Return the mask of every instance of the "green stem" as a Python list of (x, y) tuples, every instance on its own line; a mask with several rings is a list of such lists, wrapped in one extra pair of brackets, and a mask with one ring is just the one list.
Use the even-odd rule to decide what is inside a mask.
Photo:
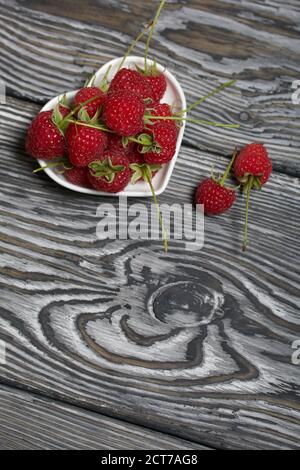
[(197, 124), (201, 124), (210, 125), (215, 127), (232, 128), (238, 128), (241, 126), (238, 124), (225, 124), (214, 122), (203, 120), (198, 120), (191, 118), (184, 118), (177, 116), (154, 116), (150, 115), (152, 116), (147, 116), (145, 117), (151, 120), (170, 120), (181, 121), (185, 121)]
[(186, 109), (180, 112), (180, 114), (188, 113), (189, 112), (195, 108), (200, 104), (208, 99), (213, 96), (217, 94), (222, 91), (222, 90), (235, 84), (236, 82), (236, 80), (232, 80), (225, 83), (213, 90), (205, 96), (200, 99), (191, 105)]
[(250, 198), (251, 192), (253, 185), (254, 181), (254, 177), (255, 176), (251, 175), (248, 182), (247, 191), (246, 210), (245, 226), (244, 233), (243, 250), (244, 252), (247, 251), (248, 243), (248, 232), (249, 216), (249, 212)]
[(47, 165), (34, 170), (33, 173), (34, 174), (38, 173), (39, 172), (43, 171), (49, 168), (53, 168), (59, 166), (59, 165), (63, 165), (63, 162), (59, 161), (61, 162), (50, 163)]
[(64, 169), (60, 172), (58, 173), (63, 173), (67, 170), (71, 170), (73, 168), (72, 164), (71, 166), (68, 166), (68, 162), (64, 161), (61, 161), (57, 162), (49, 163), (47, 166), (41, 167), (33, 171), (33, 174), (35, 174), (39, 172), (44, 171), (49, 168), (52, 168), (62, 166), (63, 168)]
[(122, 60), (119, 65), (117, 72), (119, 72), (123, 66), (127, 58), (131, 53), (133, 51), (137, 44), (142, 38), (151, 26), (152, 26), (153, 22), (151, 20), (151, 22), (147, 24), (147, 25), (144, 29), (136, 38), (132, 44), (128, 49)]
[(112, 67), (112, 65), (110, 65), (107, 70), (103, 78), (103, 81), (107, 82), (108, 80), (108, 76), (110, 71)]
[(145, 73), (147, 73), (148, 66), (147, 61), (149, 53), (150, 45), (153, 35), (155, 28), (163, 8), (164, 8), (166, 1), (167, 0), (162, 0), (154, 18), (148, 39), (146, 45), (144, 63), (145, 64), (144, 67)]
[(163, 237), (163, 242), (164, 250), (167, 254), (168, 250), (168, 240), (169, 240), (167, 231), (166, 231), (164, 226), (162, 214), (159, 205), (157, 197), (153, 186), (151, 177), (145, 171), (144, 177), (148, 183), (150, 187), (155, 205), (157, 210), (159, 220), (162, 231)]
[(106, 128), (99, 126), (86, 123), (85, 122), (75, 121), (71, 119), (70, 119), (65, 122), (73, 123), (73, 124), (82, 126), (96, 129), (101, 131), (110, 133), (114, 133), (114, 132)]
[(221, 187), (222, 186), (224, 185), (231, 170), (233, 164), (236, 158), (238, 153), (236, 149), (235, 152), (234, 152), (231, 160), (220, 182)]
[(110, 65), (107, 69), (105, 74), (99, 86), (100, 90), (104, 92), (105, 94), (108, 91), (109, 87), (108, 76), (112, 67), (112, 65)]

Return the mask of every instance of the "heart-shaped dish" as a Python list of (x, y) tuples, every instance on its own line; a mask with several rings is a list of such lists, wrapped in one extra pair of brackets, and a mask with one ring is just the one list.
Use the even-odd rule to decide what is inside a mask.
[[(104, 196), (148, 197), (152, 196), (151, 190), (146, 182), (139, 182), (134, 185), (129, 184), (123, 192), (116, 194), (111, 194), (95, 190), (74, 185), (67, 181), (63, 174), (59, 173), (55, 168), (45, 168), (47, 164), (44, 160), (38, 160), (40, 165), (48, 175), (51, 178), (57, 183), (71, 190), (86, 194)], [(173, 74), (168, 71), (162, 65), (157, 64), (158, 71), (164, 73), (167, 80), (167, 91), (162, 101), (172, 106), (175, 112), (179, 112), (186, 109), (186, 99), (181, 86)], [(183, 121), (178, 133), (176, 153), (173, 159), (161, 169), (153, 179), (153, 184), (156, 194), (159, 195), (164, 192), (169, 182), (179, 153), (183, 138), (185, 129), (185, 121)], [(116, 73), (122, 58), (118, 58), (111, 61), (103, 66), (96, 72), (94, 85), (99, 86), (106, 73), (109, 68), (108, 80), (111, 81)], [(144, 59), (139, 57), (131, 56), (125, 60), (124, 67), (134, 69), (136, 65), (143, 67), (144, 63)], [(47, 103), (41, 111), (48, 111), (54, 109), (61, 99), (63, 95), (54, 98)], [(67, 102), (71, 104), (77, 92), (76, 91), (66, 93)], [(151, 66), (153, 62), (149, 60)]]

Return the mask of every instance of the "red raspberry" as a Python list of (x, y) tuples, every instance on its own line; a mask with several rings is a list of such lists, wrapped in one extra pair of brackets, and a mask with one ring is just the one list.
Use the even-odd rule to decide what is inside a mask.
[(263, 144), (257, 143), (252, 143), (243, 148), (239, 154), (235, 162), (234, 168), (234, 172), (236, 177), (242, 184), (246, 184), (251, 176), (253, 176), (257, 179), (262, 187), (268, 180), (271, 174), (272, 170), (272, 163), (269, 157), (266, 149)]
[(100, 88), (96, 87), (85, 87), (79, 90), (74, 99), (74, 103), (75, 107), (79, 106), (91, 99), (95, 98), (94, 100), (84, 106), (84, 109), (86, 109), (90, 118), (93, 118), (99, 109), (105, 102), (107, 96)]
[[(63, 133), (58, 127), (60, 118), (58, 119), (57, 124), (54, 121), (54, 115), (55, 111), (46, 111), (38, 114), (33, 120), (28, 131), (26, 141), (26, 152), (30, 155), (35, 158), (46, 160), (51, 160), (65, 156), (65, 139)], [(59, 106), (59, 110), (61, 113), (61, 120), (68, 112), (67, 108)]]
[(267, 151), (263, 144), (257, 143), (252, 143), (243, 148), (239, 154), (235, 162), (234, 169), (235, 176), (240, 182), (242, 184), (244, 193), (247, 194), (246, 205), (246, 212), (244, 236), (243, 249), (246, 252), (248, 245), (248, 224), (249, 216), (250, 198), (252, 189), (260, 189), (268, 180), (272, 172), (272, 164)]
[(90, 188), (92, 187), (89, 181), (88, 174), (88, 169), (85, 167), (74, 167), (71, 169), (66, 170), (64, 174), (67, 180), (71, 183), (75, 185)]
[(151, 114), (155, 116), (167, 117), (172, 116), (171, 106), (165, 103), (159, 103), (155, 105), (154, 105), (151, 110)]
[(129, 161), (130, 164), (136, 163), (141, 164), (145, 163), (143, 156), (138, 150), (138, 146), (137, 145), (133, 145), (135, 146), (127, 153), (127, 157)]
[(102, 157), (96, 161), (89, 164), (89, 180), (92, 186), (97, 190), (112, 193), (117, 193), (123, 191), (130, 182), (130, 171), (128, 158), (123, 155), (106, 151)]
[(152, 75), (146, 76), (144, 77), (151, 89), (151, 97), (154, 103), (159, 102), (160, 102), (165, 94), (167, 87), (167, 82), (165, 76), (162, 74), (158, 74), (156, 75)]
[(152, 95), (152, 91), (150, 86), (147, 82), (145, 78), (138, 72), (134, 70), (123, 68), (117, 73), (112, 81), (109, 90), (109, 94), (114, 93), (120, 91), (128, 91), (137, 95), (142, 99), (149, 99)]
[(152, 149), (144, 154), (144, 158), (145, 162), (151, 165), (156, 164), (160, 165), (169, 162), (174, 156), (176, 152), (177, 138), (177, 129), (173, 122), (164, 121), (160, 121), (150, 127), (150, 130), (144, 132), (152, 136)]
[(109, 96), (104, 105), (103, 112), (103, 119), (108, 127), (116, 133), (122, 136), (133, 136), (139, 133), (143, 130), (144, 124), (145, 105), (142, 99), (132, 93), (125, 91), (120, 91)]
[(134, 150), (136, 144), (133, 142), (128, 141), (128, 145), (124, 146), (122, 141), (122, 137), (116, 134), (107, 133), (108, 141), (108, 145), (107, 149), (113, 152), (121, 153), (125, 155), (127, 155)]
[(205, 214), (210, 215), (218, 215), (223, 213), (230, 209), (234, 203), (236, 199), (236, 195), (235, 191), (227, 188), (223, 186), (217, 181), (211, 178), (210, 178), (203, 181), (199, 186), (197, 190), (196, 197), (196, 204), (203, 204), (204, 208)]
[[(155, 116), (164, 117), (172, 117), (173, 115), (171, 109), (171, 108), (168, 104), (164, 103), (160, 104), (161, 103), (157, 103), (151, 110), (151, 115)], [(178, 134), (178, 130), (176, 120), (168, 119), (163, 120), (159, 120), (151, 119), (151, 121), (155, 124), (153, 125), (157, 125), (161, 122), (167, 122), (172, 126), (173, 126), (176, 131)]]
[(137, 144), (129, 141), (127, 145), (123, 147), (122, 139), (120, 136), (113, 134), (108, 134), (108, 150), (112, 152), (120, 154), (126, 156), (128, 159), (130, 164), (135, 163), (142, 164), (144, 163), (144, 159), (142, 155), (138, 150)]
[[(63, 104), (59, 104), (59, 108), (58, 106), (59, 111), (63, 118), (64, 118), (69, 114), (71, 110), (70, 109), (67, 105)], [(54, 110), (53, 111), (54, 113)]]
[(89, 163), (101, 157), (106, 149), (107, 143), (107, 137), (105, 133), (98, 129), (93, 128), (77, 123), (71, 123), (68, 127), (66, 134), (67, 148), (70, 162), (75, 166), (83, 167), (88, 166)]

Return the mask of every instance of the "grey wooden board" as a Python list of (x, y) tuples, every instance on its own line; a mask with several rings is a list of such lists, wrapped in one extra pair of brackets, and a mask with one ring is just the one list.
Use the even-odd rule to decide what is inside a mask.
[[(153, 11), (153, 1), (137, 2), (117, 2), (66, 0), (31, 0), (20, 2), (0, 0), (0, 75), (8, 85), (8, 93), (21, 99), (8, 98), (8, 104), (0, 108), (0, 172), (1, 176), (0, 223), (0, 338), (7, 343), (7, 365), (0, 368), (0, 381), (136, 424), (215, 447), (263, 449), (300, 448), (299, 391), (300, 369), (291, 362), (292, 342), (300, 337), (299, 306), (299, 131), (299, 107), (291, 104), (291, 82), (299, 77), (299, 1), (252, 2), (197, 0), (173, 2), (163, 16), (154, 45), (158, 60), (173, 69), (184, 86), (189, 102), (205, 94), (216, 84), (236, 75), (239, 90), (228, 90), (202, 106), (201, 117), (242, 122), (240, 131), (187, 128), (184, 146), (168, 191), (161, 198), (162, 202), (191, 202), (197, 182), (209, 173), (212, 162), (223, 169), (227, 161), (216, 154), (228, 156), (234, 145), (260, 139), (267, 143), (276, 169), (292, 176), (275, 173), (270, 184), (253, 198), (251, 214), (251, 249), (245, 256), (240, 252), (244, 205), (242, 198), (226, 217), (206, 219), (206, 246), (200, 253), (186, 251), (176, 242), (168, 255), (163, 255), (159, 242), (101, 242), (96, 239), (96, 209), (102, 198), (80, 196), (58, 187), (44, 175), (32, 176), (33, 162), (24, 155), (24, 137), (29, 121), (47, 99), (65, 90), (79, 87), (89, 73), (107, 60), (122, 54), (129, 42)], [(6, 439), (5, 447), (16, 446), (12, 439)]]
[[(297, 178), (275, 173), (265, 190), (254, 195), (251, 208), (251, 248), (246, 255), (241, 252), (244, 205), (242, 196), (226, 217), (206, 218), (206, 245), (201, 252), (185, 251), (179, 242), (172, 242), (170, 254), (164, 255), (160, 242), (122, 241), (102, 242), (96, 239), (97, 207), (102, 201), (118, 204), (115, 198), (88, 197), (67, 191), (57, 186), (44, 175), (32, 175), (35, 165), (22, 149), (22, 131), (28, 123), (31, 107), (13, 100), (14, 119), (6, 109), (6, 122), (19, 122), (14, 142), (13, 126), (6, 132), (3, 120), (0, 141), (1, 198), (0, 203), (0, 313), (0, 339), (7, 341), (7, 365), (0, 370), (1, 381), (134, 423), (214, 447), (231, 448), (299, 448), (300, 438), (299, 388), (300, 368), (291, 363), (292, 343), (300, 336), (299, 303), (299, 182)], [(190, 203), (198, 181), (209, 173), (215, 159), (213, 155), (183, 147), (171, 183), (160, 202)], [(224, 168), (227, 160), (220, 157), (216, 170)]]
[(0, 450), (118, 450), (204, 450), (206, 447), (147, 429), (129, 424), (91, 412), (28, 393), (6, 387), (0, 385)]
[[(266, 142), (277, 170), (300, 176), (299, 154), (300, 142), (300, 106), (292, 103), (292, 83), (300, 77), (299, 2), (269, 1), (242, 2), (235, 0), (216, 1), (208, 0), (170, 3), (167, 11), (163, 12), (153, 47), (158, 60), (175, 73), (182, 85), (190, 103), (209, 92), (213, 87), (233, 77), (238, 78), (237, 89), (225, 91), (220, 95), (209, 100), (194, 115), (205, 119), (240, 123), (241, 128), (237, 131), (208, 128), (189, 124), (185, 137), (185, 143), (199, 149), (225, 155), (230, 154), (235, 146), (258, 140)], [(97, 0), (90, 0), (83, 5), (79, 0), (26, 1), (0, 0), (1, 34), (0, 76), (6, 83), (10, 94), (32, 101), (41, 103), (58, 94), (80, 87), (91, 72), (112, 58), (123, 55), (129, 43), (141, 28), (141, 23), (152, 16), (156, 3), (150, 0), (141, 3), (137, 1), (116, 3)], [(136, 51), (140, 56), (143, 52), (143, 45), (139, 44)]]

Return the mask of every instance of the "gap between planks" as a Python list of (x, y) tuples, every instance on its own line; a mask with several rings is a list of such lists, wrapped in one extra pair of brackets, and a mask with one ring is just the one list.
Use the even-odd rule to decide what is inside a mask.
[[(28, 390), (22, 387), (9, 385), (0, 380), (0, 405), (4, 401), (5, 406), (0, 412), (0, 416), (4, 416), (3, 424), (0, 423), (0, 441), (2, 441), (2, 428), (5, 433), (7, 445), (0, 446), (0, 450), (7, 450), (10, 442), (10, 450), (20, 450), (20, 440), (24, 442), (24, 450), (29, 448), (33, 450), (58, 449), (65, 450), (69, 449), (78, 450), (213, 450), (213, 449), (195, 442), (145, 426), (141, 426), (135, 423), (101, 413), (88, 407), (82, 407), (64, 400), (60, 400), (39, 392)], [(62, 431), (63, 420), (73, 426), (68, 437), (68, 430)], [(10, 422), (15, 426), (17, 435), (7, 434), (6, 430), (7, 426), (11, 432)], [(106, 441), (115, 438), (115, 444), (108, 447)], [(53, 425), (57, 434), (48, 433), (50, 425)], [(25, 414), (32, 409), (29, 422)], [(13, 412), (9, 407), (10, 400), (12, 404)], [(24, 437), (17, 437), (24, 431)], [(23, 407), (18, 413), (18, 406)], [(120, 446), (125, 442), (125, 447)], [(17, 413), (17, 419), (13, 414)], [(64, 442), (64, 448), (60, 447)]]

